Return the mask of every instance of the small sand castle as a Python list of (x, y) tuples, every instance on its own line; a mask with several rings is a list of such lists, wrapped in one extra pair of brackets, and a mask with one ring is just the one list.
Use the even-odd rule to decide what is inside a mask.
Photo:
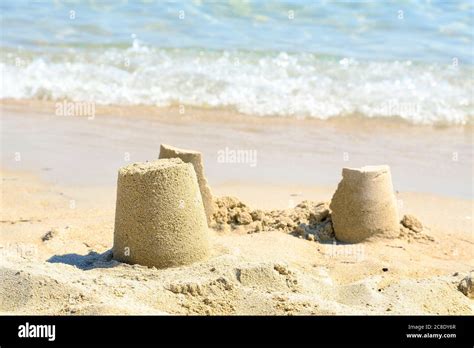
[(118, 174), (117, 195), (114, 238), (113, 255), (116, 260), (132, 264), (139, 264), (151, 267), (163, 268), (188, 264), (206, 258), (209, 251), (206, 217), (196, 176), (193, 165), (184, 162), (178, 158), (164, 159), (143, 163), (135, 163), (121, 168)]
[(177, 148), (166, 144), (161, 144), (159, 157), (160, 159), (173, 158), (180, 158), (183, 162), (192, 164), (196, 173), (199, 186), (205, 210), (208, 225), (210, 226), (215, 209), (215, 206), (212, 193), (204, 173), (204, 168), (201, 153), (196, 151)]
[(335, 233), (337, 239), (344, 242), (356, 243), (373, 236), (382, 237), (397, 237), (400, 232), (400, 227), (395, 197), (393, 191), (392, 181), (389, 166), (383, 165), (379, 166), (367, 166), (360, 168), (343, 168), (341, 180), (329, 206), (332, 211), (332, 221)]

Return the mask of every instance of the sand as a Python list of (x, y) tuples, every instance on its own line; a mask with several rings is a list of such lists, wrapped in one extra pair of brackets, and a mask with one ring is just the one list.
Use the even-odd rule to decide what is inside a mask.
[(134, 163), (120, 168), (118, 175), (113, 254), (115, 260), (133, 264), (137, 264), (159, 268), (164, 268), (183, 265), (204, 259), (208, 256), (208, 229), (205, 212), (195, 171), (193, 165), (189, 163), (184, 163), (180, 158), (172, 158), (140, 163)]
[(170, 145), (162, 144), (161, 143), (160, 148), (159, 158), (179, 158), (185, 162), (193, 165), (197, 178), (206, 214), (206, 218), (209, 225), (211, 222), (213, 213), (215, 208), (212, 193), (207, 181), (207, 179), (204, 172), (204, 168), (202, 158), (202, 154), (196, 151), (178, 148)]
[[(54, 102), (1, 100), (2, 150), (0, 157), (4, 168), (31, 171), (50, 181), (68, 185), (101, 186), (115, 186), (117, 168), (133, 162), (144, 161), (156, 158), (160, 144), (171, 144), (202, 152), (206, 175), (213, 190), (219, 185), (236, 182), (243, 189), (242, 184), (277, 184), (306, 187), (332, 187), (338, 184), (342, 168), (384, 163), (390, 165), (394, 189), (401, 192), (426, 192), (440, 195), (472, 199), (473, 137), (473, 126), (444, 128), (425, 126), (415, 126), (389, 120), (367, 119), (355, 116), (324, 121), (313, 119), (295, 119), (241, 115), (231, 110), (186, 108), (186, 114), (180, 114), (178, 107), (161, 108), (155, 107), (96, 106), (96, 116), (92, 121), (82, 117), (56, 116)], [(257, 165), (219, 162), (219, 153), (227, 148), (231, 150), (257, 150)], [(285, 206), (290, 203), (285, 195)]]
[[(0, 313), (7, 314), (264, 314), (288, 315), (311, 314), (473, 314), (472, 278), (465, 279), (474, 269), (473, 245), (472, 154), (472, 128), (432, 128), (357, 118), (325, 121), (310, 120), (266, 119), (240, 115), (230, 110), (201, 110), (186, 108), (186, 114), (180, 116), (178, 108), (98, 107), (95, 119), (54, 116), (54, 103), (3, 100), (1, 104), (2, 142), (0, 229)], [(133, 162), (155, 159), (161, 143), (175, 144), (202, 152), (208, 183), (220, 206), (210, 230), (210, 254), (207, 259), (184, 266), (160, 269), (118, 262), (112, 258), (117, 174), (117, 169)], [(354, 244), (335, 243), (328, 206), (340, 179), (341, 168), (386, 163), (390, 165), (401, 224), (399, 238), (383, 240), (369, 240)], [(256, 166), (218, 162), (217, 152), (226, 148), (258, 150)]]
[(336, 238), (341, 241), (351, 243), (356, 243), (369, 238), (396, 238), (400, 231), (397, 204), (394, 193), (389, 166), (383, 165), (381, 166), (371, 166), (359, 168), (343, 168), (341, 181), (331, 200), (330, 208), (332, 212), (332, 219)]
[[(51, 185), (31, 174), (2, 170), (1, 263), (0, 311), (4, 314), (178, 314), (265, 314), (288, 315), (311, 314), (474, 314), (474, 302), (458, 289), (458, 285), (473, 268), (471, 223), (466, 217), (473, 209), (470, 201), (417, 194), (402, 194), (407, 209), (422, 221), (423, 231), (392, 240), (365, 242), (351, 245), (323, 243), (281, 230), (249, 233), (240, 227), (223, 230), (211, 230), (211, 255), (207, 260), (186, 266), (159, 269), (113, 261), (111, 251), (113, 237), (115, 193), (113, 188), (106, 189)], [(276, 210), (301, 212), (301, 207), (288, 208), (276, 201), (268, 203), (268, 197), (288, 195), (295, 187), (285, 186), (257, 186), (232, 184), (215, 187), (216, 195), (235, 195), (235, 189), (251, 211), (271, 205)], [(304, 192), (323, 202), (334, 188), (307, 187)], [(432, 207), (441, 205), (451, 210), (447, 217), (432, 211)], [(431, 238), (413, 238), (421, 233)], [(77, 204), (71, 206), (71, 196)]]

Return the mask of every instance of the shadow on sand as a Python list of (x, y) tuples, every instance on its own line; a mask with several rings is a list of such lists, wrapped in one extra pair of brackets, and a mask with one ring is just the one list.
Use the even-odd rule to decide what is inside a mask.
[(96, 252), (92, 251), (85, 255), (81, 255), (74, 253), (67, 254), (61, 255), (55, 255), (48, 259), (47, 261), (51, 263), (61, 263), (74, 266), (82, 270), (88, 270), (98, 268), (111, 268), (116, 266), (120, 263), (112, 259), (112, 250), (108, 250), (105, 252), (100, 254)]

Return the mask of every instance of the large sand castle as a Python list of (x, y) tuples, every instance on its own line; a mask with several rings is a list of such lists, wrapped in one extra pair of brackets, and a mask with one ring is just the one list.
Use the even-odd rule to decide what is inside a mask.
[(174, 159), (164, 159), (143, 163), (135, 163), (119, 169), (118, 177), (116, 211), (113, 253), (115, 259), (127, 263), (138, 264), (160, 268), (183, 265), (205, 258), (208, 254), (208, 234), (205, 214), (195, 173), (192, 165), (176, 158)]

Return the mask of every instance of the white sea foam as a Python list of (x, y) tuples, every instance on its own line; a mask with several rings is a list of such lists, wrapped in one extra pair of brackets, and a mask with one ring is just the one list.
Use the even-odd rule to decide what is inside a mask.
[(232, 107), (243, 113), (262, 116), (270, 115), (325, 118), (356, 114), (369, 117), (400, 117), (414, 123), (430, 124), (434, 123), (463, 124), (470, 122), (473, 114), (472, 79), (474, 70), (472, 66), (432, 63), (418, 63), (407, 61), (359, 61), (352, 59), (319, 56), (311, 53), (304, 53), (192, 50), (188, 49), (161, 49), (144, 46), (135, 41), (132, 47), (123, 49), (111, 48), (104, 51), (89, 50), (39, 56), (11, 51), (4, 54), (0, 60), (1, 82), (0, 98), (30, 98), (52, 100), (65, 99), (77, 101), (92, 101), (101, 104), (136, 105), (150, 105), (163, 106), (180, 103), (199, 107)]

